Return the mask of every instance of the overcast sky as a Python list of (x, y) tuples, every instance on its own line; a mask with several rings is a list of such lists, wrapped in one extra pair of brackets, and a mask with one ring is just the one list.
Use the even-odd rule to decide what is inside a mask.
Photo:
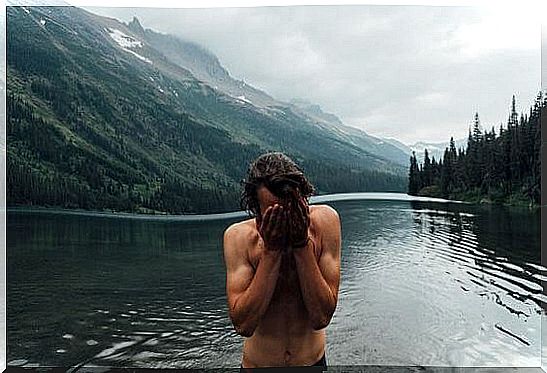
[(527, 112), (541, 85), (541, 26), (536, 14), (524, 8), (487, 8), (444, 6), (353, 5), (349, 6), (319, 6), (187, 9), (143, 8), (107, 8), (85, 7), (89, 11), (128, 22), (136, 15), (145, 28), (176, 35), (201, 44), (214, 53), (231, 75), (267, 92), (276, 98), (287, 101), (293, 98), (306, 99), (339, 116), (346, 124), (360, 128), (372, 135), (395, 138), (409, 145), (417, 141), (446, 141), (451, 137), (464, 138), (477, 110), (484, 127), (505, 125), (512, 95), (516, 94), (518, 110)]

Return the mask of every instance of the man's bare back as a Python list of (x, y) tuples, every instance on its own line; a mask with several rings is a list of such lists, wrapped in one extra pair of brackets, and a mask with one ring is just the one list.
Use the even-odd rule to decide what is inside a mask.
[[(312, 365), (324, 356), (326, 343), (325, 328), (329, 323), (337, 303), (340, 269), (340, 223), (338, 215), (334, 209), (327, 205), (309, 205), (309, 237), (313, 243), (300, 250), (308, 250), (296, 254), (289, 250), (281, 252), (278, 257), (272, 259), (265, 247), (264, 241), (260, 234), (256, 218), (233, 224), (226, 230), (224, 238), (224, 252), (227, 269), (227, 292), (230, 309), (230, 315), (238, 333), (246, 337), (243, 349), (242, 367), (307, 366)], [(246, 325), (254, 325), (254, 328), (240, 326), (255, 313), (262, 313), (260, 319)], [(271, 194), (263, 198), (267, 206), (273, 206), (279, 201)], [(259, 306), (253, 299), (269, 299), (269, 303)], [(257, 281), (253, 281), (261, 264), (264, 268)], [(238, 307), (247, 301), (249, 305), (245, 311)], [(315, 310), (311, 315), (308, 310), (311, 306)], [(275, 286), (267, 287), (275, 280)], [(253, 301), (257, 307), (252, 308)], [(251, 286), (252, 282), (260, 282)]]

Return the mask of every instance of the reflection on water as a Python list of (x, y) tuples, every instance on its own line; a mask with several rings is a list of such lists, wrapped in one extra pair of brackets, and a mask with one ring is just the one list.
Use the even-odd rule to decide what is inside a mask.
[[(115, 366), (170, 368), (239, 366), (243, 338), (234, 333), (226, 308), (222, 237), (223, 229), (242, 217), (205, 221), (110, 219), (105, 217), (9, 211), (7, 220), (8, 318), (8, 365)], [(342, 221), (342, 275), (338, 307), (327, 331), (327, 354), (330, 365), (352, 364), (496, 366), (538, 366), (540, 362), (540, 315), (545, 301), (540, 285), (547, 273), (540, 265), (539, 214), (504, 208), (398, 200), (337, 200), (328, 203), (339, 211)]]

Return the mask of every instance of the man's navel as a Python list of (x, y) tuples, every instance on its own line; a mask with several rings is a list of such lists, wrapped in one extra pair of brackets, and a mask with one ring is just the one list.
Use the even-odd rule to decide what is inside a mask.
[(287, 363), (291, 360), (291, 355), (290, 351), (286, 350), (285, 349), (284, 358), (284, 362)]

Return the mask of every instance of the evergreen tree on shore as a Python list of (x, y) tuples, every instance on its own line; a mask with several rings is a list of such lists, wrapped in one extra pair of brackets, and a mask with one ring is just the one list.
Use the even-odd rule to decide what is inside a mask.
[(419, 180), (420, 171), (418, 167), (418, 163), (416, 157), (415, 152), (412, 152), (412, 156), (410, 158), (409, 184), (408, 190), (408, 194), (412, 195), (416, 195), (420, 189), (423, 183)]
[(518, 114), (516, 108), (516, 99), (513, 94), (506, 129), (500, 124), (498, 136), (493, 125), (490, 131), (483, 130), (480, 121), (478, 111), (474, 116), (473, 124), (469, 131), (467, 148), (456, 150), (453, 137), (439, 162), (430, 162), (427, 150), (425, 150), (423, 167), (417, 163), (415, 153), (411, 158), (408, 193), (412, 195), (431, 195), (437, 197), (478, 201), (485, 199), (497, 203), (526, 203), (532, 205), (540, 205), (541, 161), (540, 157), (541, 141), (541, 113), (547, 109), (547, 97), (540, 90), (528, 114)]

